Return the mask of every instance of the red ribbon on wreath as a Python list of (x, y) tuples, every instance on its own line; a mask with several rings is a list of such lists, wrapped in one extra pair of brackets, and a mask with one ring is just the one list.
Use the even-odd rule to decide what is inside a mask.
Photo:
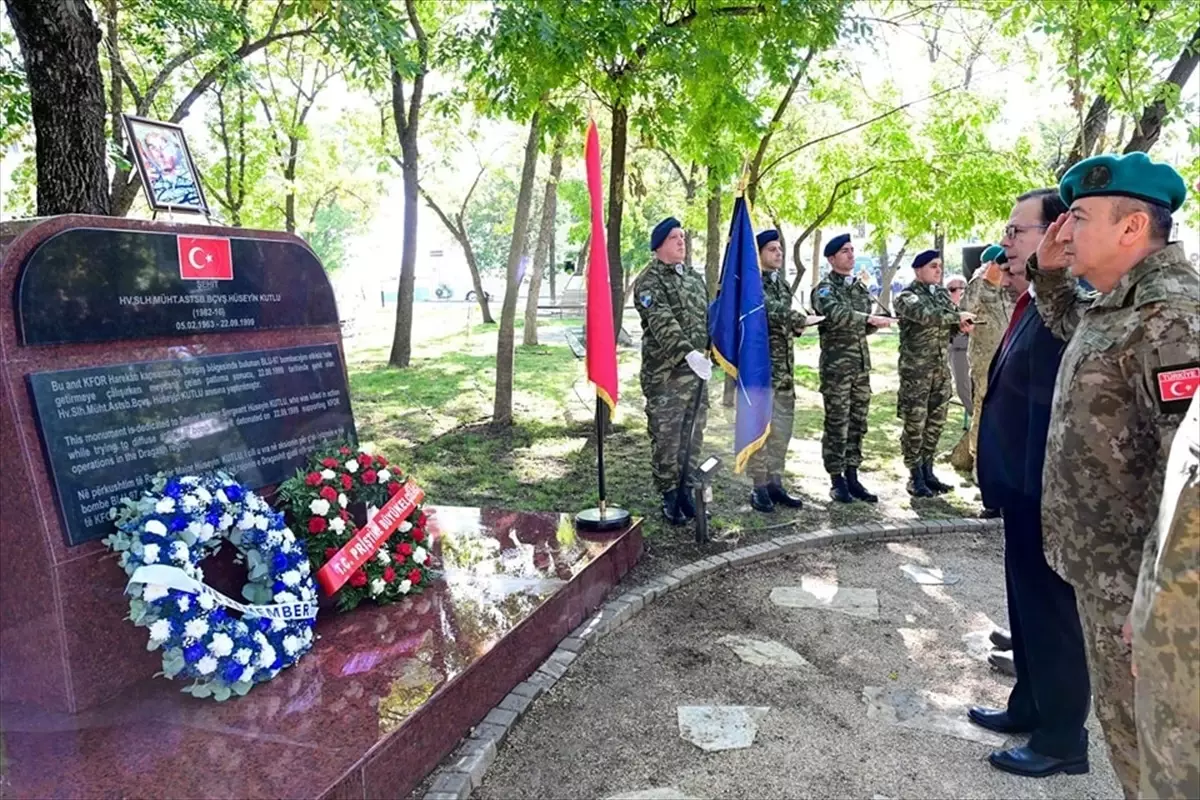
[(365, 564), (408, 516), (412, 513), (425, 497), (423, 490), (410, 480), (405, 482), (400, 491), (391, 497), (368, 523), (361, 528), (316, 574), (316, 580), (326, 595), (331, 596), (341, 588), (353, 573)]

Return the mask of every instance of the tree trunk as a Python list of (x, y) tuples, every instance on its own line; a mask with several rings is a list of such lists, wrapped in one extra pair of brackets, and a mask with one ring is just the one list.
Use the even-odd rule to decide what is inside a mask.
[(818, 228), (813, 232), (812, 247), (812, 260), (813, 270), (811, 278), (811, 284), (814, 289), (821, 280), (821, 258), (823, 258), (822, 249), (822, 231)]
[(534, 253), (532, 271), (530, 276), (523, 336), (523, 345), (533, 346), (538, 344), (537, 329), (537, 317), (542, 277), (547, 261), (548, 252), (552, 249), (553, 230), (556, 213), (557, 186), (562, 170), (562, 139), (558, 138), (555, 142), (551, 161), (550, 174), (546, 182), (538, 237)]
[(628, 117), (627, 107), (620, 101), (613, 106), (610, 154), (611, 161), (608, 194), (608, 214), (606, 236), (606, 247), (609, 265), (615, 331), (619, 332), (622, 327), (624, 296), (623, 269), (621, 242), (621, 227), (623, 211)]
[(1060, 165), (1058, 175), (1059, 179), (1071, 166), (1090, 155), (1097, 141), (1107, 126), (1110, 108), (1108, 100), (1102, 96), (1097, 96), (1089, 108), (1079, 132), (1064, 164)]
[[(1166, 102), (1161, 98), (1145, 108), (1134, 129), (1134, 133), (1124, 149), (1125, 154), (1138, 151), (1147, 152), (1156, 143), (1161, 133), (1168, 111)], [(1193, 34), (1163, 85), (1164, 89), (1172, 85), (1181, 89), (1188, 81), (1200, 62), (1200, 27)]]
[(493, 429), (511, 426), (513, 419), (512, 407), (514, 340), (514, 328), (517, 297), (519, 289), (519, 270), (522, 257), (525, 253), (540, 134), (540, 112), (535, 112), (530, 124), (513, 227), (513, 236), (507, 261), (507, 285), (501, 314), (496, 365), (496, 381), (492, 425)]
[(107, 215), (110, 211), (105, 140), (105, 102), (98, 56), (101, 31), (87, 4), (78, 0), (6, 0), (9, 16), (21, 49), (29, 89), (34, 130), (37, 179), (37, 214), (41, 216), (75, 213)]
[(890, 265), (886, 260), (886, 243), (881, 250), (881, 282), (882, 286), (878, 302), (886, 309), (891, 309), (891, 284), (905, 254), (909, 240), (906, 239)]
[(480, 271), (476, 257), (464, 227), (460, 243), (463, 248), (472, 283), (481, 312), (481, 324), (490, 325), (496, 323), (490, 311), (490, 302), (483, 288)]
[(720, 184), (715, 179), (713, 171), (710, 167), (708, 173), (708, 197), (707, 202), (705, 275), (709, 299), (715, 298), (718, 286), (721, 255), (721, 191)]
[[(285, 230), (289, 233), (295, 233), (296, 227), (296, 194), (295, 177), (297, 169), (299, 141), (298, 137), (293, 134), (288, 136), (289, 142), (288, 158), (285, 163), (284, 176), (285, 184), (288, 188), (285, 200)], [(246, 116), (242, 110), (242, 119)]]
[(944, 263), (945, 257), (944, 249), (945, 239), (945, 230), (939, 226), (939, 227), (935, 229), (934, 238), (934, 245), (933, 249), (937, 251), (942, 258)]
[(411, 362), (413, 313), (417, 235), (419, 182), (418, 175), (418, 124), (419, 102), (422, 89), (419, 74), (414, 84), (411, 108), (406, 107), (403, 79), (399, 71), (393, 71), (392, 78), (394, 118), (400, 141), (404, 204), (402, 255), (397, 297), (396, 326), (388, 365), (406, 369)]

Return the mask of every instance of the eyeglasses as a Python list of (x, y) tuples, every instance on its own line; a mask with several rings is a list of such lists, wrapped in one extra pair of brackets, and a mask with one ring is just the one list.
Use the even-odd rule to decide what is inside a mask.
[(1019, 234), (1027, 230), (1045, 230), (1049, 227), (1048, 224), (1028, 225), (1015, 225), (1011, 224), (1002, 229), (1006, 238), (1014, 238)]
[(948, 291), (951, 292), (960, 292), (964, 291), (964, 287), (959, 286), (955, 286), (953, 287), (949, 287)]

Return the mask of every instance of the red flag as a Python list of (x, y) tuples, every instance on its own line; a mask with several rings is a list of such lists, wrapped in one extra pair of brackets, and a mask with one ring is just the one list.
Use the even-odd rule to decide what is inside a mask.
[(177, 236), (180, 278), (184, 280), (232, 280), (233, 276), (230, 239), (221, 237), (199, 236)]
[(618, 396), (618, 379), (616, 349), (609, 268), (605, 243), (605, 232), (603, 216), (601, 155), (597, 130), (594, 121), (589, 124), (586, 138), (585, 157), (591, 212), (591, 233), (589, 258), (587, 270), (586, 355), (588, 379), (595, 385), (598, 396), (614, 411)]

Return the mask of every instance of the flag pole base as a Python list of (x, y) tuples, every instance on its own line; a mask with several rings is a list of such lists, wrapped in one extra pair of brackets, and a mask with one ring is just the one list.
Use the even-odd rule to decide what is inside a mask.
[(576, 526), (578, 530), (593, 532), (606, 532), (622, 529), (628, 526), (632, 518), (628, 511), (614, 506), (609, 506), (605, 509), (597, 508), (590, 508), (578, 513), (575, 518)]

